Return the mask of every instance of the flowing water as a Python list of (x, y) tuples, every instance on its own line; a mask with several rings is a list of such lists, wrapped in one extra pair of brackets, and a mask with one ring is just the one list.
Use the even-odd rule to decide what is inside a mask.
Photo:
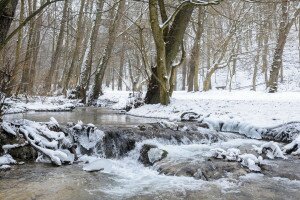
[[(130, 152), (126, 157), (119, 159), (102, 159), (105, 166), (104, 170), (99, 172), (86, 172), (82, 170), (83, 164), (81, 163), (59, 167), (54, 167), (50, 164), (32, 163), (28, 163), (14, 166), (12, 170), (5, 172), (0, 172), (0, 199), (75, 199), (186, 199), (299, 199), (300, 193), (300, 183), (299, 179), (300, 175), (300, 160), (276, 161), (269, 161), (269, 166), (272, 166), (274, 173), (282, 177), (273, 177), (273, 174), (264, 175), (260, 174), (249, 174), (236, 178), (223, 178), (213, 181), (209, 181), (197, 180), (191, 177), (184, 177), (160, 175), (157, 171), (158, 165), (150, 167), (145, 167), (137, 161), (142, 144), (146, 143), (155, 144), (160, 148), (168, 151), (168, 155), (165, 162), (179, 163), (184, 161), (193, 162), (197, 162), (203, 160), (206, 154), (210, 149), (218, 147), (224, 148), (235, 147), (243, 147), (243, 151), (247, 151), (247, 147), (253, 144), (260, 145), (261, 141), (237, 138), (213, 144), (201, 144), (177, 145), (154, 140), (144, 141), (137, 144), (135, 149)], [(28, 113), (20, 115), (11, 115), (10, 118), (16, 118), (21, 117), (27, 119), (38, 121), (48, 121), (51, 116), (55, 117), (60, 122), (64, 123), (81, 120), (85, 123), (92, 123), (99, 126), (104, 125), (136, 125), (140, 123), (151, 122), (155, 122), (156, 120), (151, 119), (138, 118), (119, 114), (110, 110), (91, 108), (78, 108), (74, 112), (60, 113)]]

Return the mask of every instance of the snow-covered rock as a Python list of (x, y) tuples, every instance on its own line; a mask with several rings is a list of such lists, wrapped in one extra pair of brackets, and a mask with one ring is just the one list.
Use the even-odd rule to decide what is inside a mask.
[(17, 162), (13, 159), (11, 155), (7, 154), (6, 154), (0, 157), (0, 166), (3, 165), (16, 164)]
[(300, 155), (300, 134), (299, 136), (295, 138), (292, 142), (283, 147), (285, 153), (291, 153), (293, 155)]
[(91, 172), (95, 171), (99, 171), (112, 168), (113, 165), (112, 164), (110, 160), (108, 159), (99, 159), (97, 160), (96, 160), (84, 166), (83, 169), (85, 171)]
[(267, 143), (266, 143), (258, 147), (255, 145), (253, 145), (255, 151), (256, 149), (257, 153), (261, 154), (265, 153), (268, 158), (271, 159), (277, 158), (288, 159), (284, 155), (278, 144), (278, 143), (272, 141)]

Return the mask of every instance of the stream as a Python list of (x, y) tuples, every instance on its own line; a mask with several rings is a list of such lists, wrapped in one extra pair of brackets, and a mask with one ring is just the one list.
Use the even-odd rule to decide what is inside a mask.
[[(88, 199), (162, 199), (251, 199), (299, 199), (300, 193), (300, 159), (276, 160), (267, 160), (267, 166), (271, 169), (267, 174), (250, 173), (237, 177), (230, 176), (216, 180), (209, 181), (197, 180), (191, 177), (183, 176), (169, 176), (159, 174), (158, 169), (162, 164), (146, 167), (138, 161), (139, 151), (143, 143), (138, 143), (136, 148), (128, 153), (125, 157), (118, 159), (102, 159), (107, 168), (99, 172), (87, 172), (82, 170), (84, 163), (54, 167), (50, 164), (34, 163), (27, 163), (15, 166), (9, 171), (0, 171), (0, 199), (10, 200), (21, 199)], [(80, 120), (86, 123), (92, 123), (101, 129), (101, 125), (122, 127), (126, 126), (134, 126), (145, 123), (154, 123), (159, 120), (129, 116), (111, 110), (100, 108), (78, 108), (71, 112), (33, 112), (21, 114), (7, 115), (7, 119), (27, 119), (40, 122), (47, 121), (52, 117), (62, 124)], [(152, 139), (147, 142), (167, 151), (168, 155), (164, 164), (188, 162), (193, 163), (201, 162), (206, 157), (206, 153), (211, 149), (219, 147), (224, 148), (234, 147), (246, 152), (252, 144), (259, 145), (264, 142), (228, 134), (223, 134), (228, 140), (210, 144), (197, 144), (177, 145)]]

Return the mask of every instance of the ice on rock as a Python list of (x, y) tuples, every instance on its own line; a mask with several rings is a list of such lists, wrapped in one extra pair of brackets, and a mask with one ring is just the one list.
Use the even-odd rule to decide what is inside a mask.
[(292, 142), (283, 147), (283, 151), (287, 153), (291, 153), (293, 155), (300, 155), (300, 134), (299, 136), (295, 138)]
[(211, 150), (212, 155), (210, 156), (220, 159), (225, 159), (229, 161), (237, 161), (238, 159), (239, 154), (240, 156), (240, 150), (235, 148), (230, 148), (226, 151), (220, 148), (216, 148)]
[(164, 128), (169, 128), (173, 130), (177, 130), (178, 128), (178, 124), (175, 123), (170, 121), (164, 120), (163, 120), (158, 123)]
[(162, 157), (164, 153), (164, 151), (158, 148), (151, 148), (148, 152), (148, 156), (149, 160), (151, 163), (155, 163), (155, 162), (160, 160)]
[(88, 123), (87, 126), (89, 127), (93, 127), (94, 129), (95, 125), (91, 123)]
[(259, 168), (258, 164), (261, 164), (262, 160), (263, 160), (261, 156), (257, 158), (255, 155), (251, 154), (244, 154), (240, 155), (240, 150), (235, 148), (231, 148), (226, 151), (220, 148), (216, 148), (211, 150), (211, 156), (218, 159), (224, 159), (228, 161), (232, 161), (241, 162), (241, 165), (248, 168), (252, 171), (258, 172), (261, 171), (260, 166)]
[(261, 135), (265, 130), (254, 126), (248, 123), (241, 122), (234, 120), (226, 120), (228, 121), (224, 121), (223, 125), (220, 129), (220, 131), (234, 132), (237, 133), (242, 134), (249, 138), (256, 139), (262, 139), (262, 135)]
[(212, 157), (220, 159), (224, 159), (226, 154), (226, 151), (220, 148), (217, 148), (210, 150), (211, 154), (211, 158)]
[(14, 164), (18, 163), (12, 158), (12, 156), (8, 154), (6, 154), (0, 157), (0, 165), (5, 165)]
[(111, 169), (113, 165), (112, 166), (112, 162), (108, 159), (100, 159), (96, 160), (84, 166), (83, 169), (85, 171), (91, 172), (104, 170)]
[(77, 124), (76, 124), (73, 128), (77, 130), (81, 130), (82, 128), (82, 127), (79, 123)]
[(238, 160), (237, 159), (240, 153), (240, 150), (236, 148), (231, 148), (227, 150), (226, 155), (226, 159), (230, 161)]
[(259, 172), (261, 171), (261, 168), (257, 165), (262, 161), (262, 157), (257, 158), (255, 155), (251, 154), (242, 154), (244, 155), (240, 155), (239, 157), (241, 160), (241, 165), (242, 165), (248, 168), (252, 171)]
[(78, 160), (84, 163), (90, 163), (95, 161), (99, 159), (98, 157), (94, 156), (82, 155), (84, 156), (79, 157), (79, 159)]
[(95, 147), (98, 142), (101, 141), (104, 136), (105, 135), (103, 131), (99, 130), (96, 129), (94, 132), (89, 134), (90, 135), (85, 135), (83, 134), (79, 136), (79, 141), (80, 145), (86, 149), (87, 150), (89, 150)]
[(9, 165), (1, 165), (0, 168), (0, 170), (6, 170), (11, 169), (11, 166)]
[(264, 153), (265, 150), (266, 152), (266, 156), (270, 159), (278, 158), (287, 159), (284, 155), (278, 144), (275, 142), (271, 141), (271, 142), (266, 143), (261, 146), (262, 147), (258, 147), (255, 145), (253, 145), (254, 149), (255, 150), (260, 154)]

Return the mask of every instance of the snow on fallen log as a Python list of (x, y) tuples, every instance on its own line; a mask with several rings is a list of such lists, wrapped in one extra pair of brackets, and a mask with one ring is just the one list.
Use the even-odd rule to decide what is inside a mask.
[(71, 164), (74, 160), (74, 156), (73, 159), (68, 157), (68, 154), (60, 150), (53, 150), (41, 147), (41, 146), (35, 144), (40, 142), (35, 140), (37, 138), (32, 139), (29, 137), (30, 135), (33, 136), (33, 135), (37, 136), (36, 133), (29, 132), (33, 130), (34, 129), (28, 129), (28, 126), (27, 129), (21, 128), (20, 129), (20, 133), (23, 134), (25, 138), (33, 148), (47, 157), (52, 161), (52, 163), (59, 166), (66, 162), (71, 162)]
[(8, 153), (9, 150), (16, 148), (23, 147), (29, 144), (28, 143), (27, 140), (25, 143), (21, 144), (11, 144), (3, 145), (2, 148), (4, 151), (4, 153)]
[(2, 122), (2, 125), (1, 126), (3, 130), (7, 133), (12, 135), (15, 136), (17, 135), (14, 129), (6, 122)]

